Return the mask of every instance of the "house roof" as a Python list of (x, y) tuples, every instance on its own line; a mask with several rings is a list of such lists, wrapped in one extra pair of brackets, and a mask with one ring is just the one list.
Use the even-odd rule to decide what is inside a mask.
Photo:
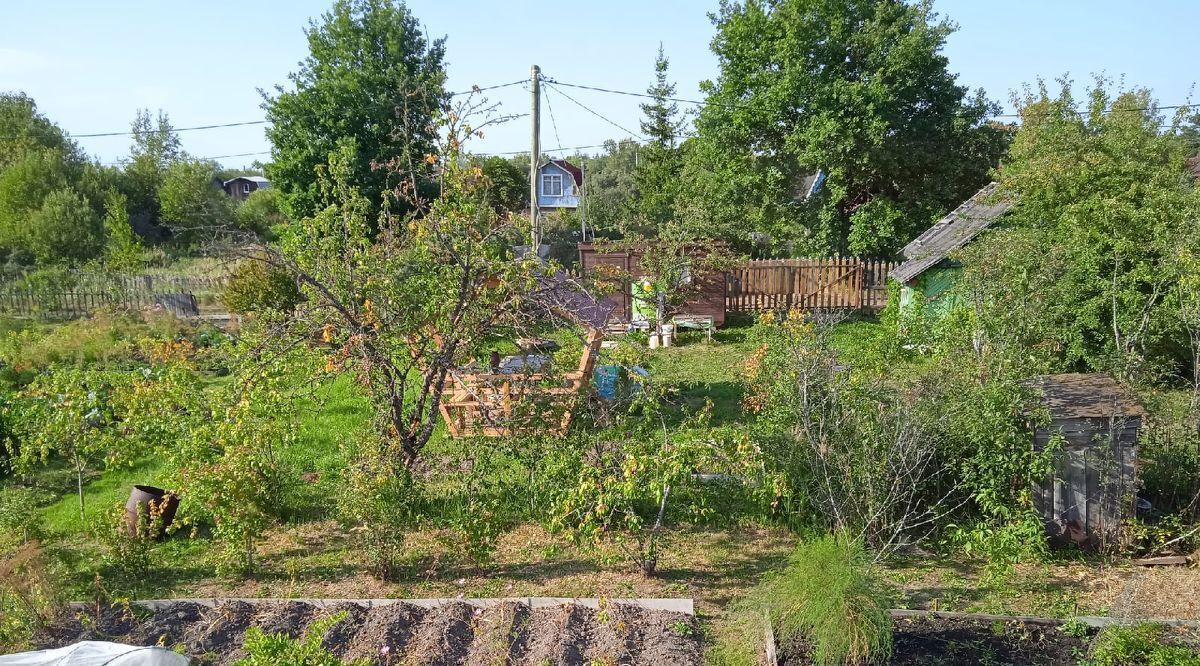
[(552, 164), (569, 173), (570, 173), (575, 182), (576, 186), (582, 187), (583, 183), (583, 174), (582, 170), (569, 162), (561, 159), (551, 159), (542, 164), (540, 168), (544, 167), (548, 164)]
[(225, 186), (237, 180), (246, 180), (261, 185), (269, 185), (270, 182), (267, 178), (259, 176), (238, 176), (224, 182)]
[(992, 182), (986, 186), (907, 245), (902, 251), (905, 261), (889, 273), (891, 277), (903, 283), (909, 282), (945, 258), (952, 252), (964, 246), (1011, 208), (1015, 202), (1015, 197), (999, 191), (999, 183)]
[(827, 177), (827, 174), (822, 170), (818, 169), (815, 173), (805, 175), (799, 179), (799, 185), (795, 193), (794, 199), (797, 201), (805, 201), (818, 193)]
[(1036, 376), (1021, 383), (1039, 392), (1042, 404), (1048, 409), (1052, 418), (1100, 418), (1140, 416), (1146, 416), (1144, 408), (1128, 390), (1108, 375), (1100, 373), (1071, 373), (1065, 374)]

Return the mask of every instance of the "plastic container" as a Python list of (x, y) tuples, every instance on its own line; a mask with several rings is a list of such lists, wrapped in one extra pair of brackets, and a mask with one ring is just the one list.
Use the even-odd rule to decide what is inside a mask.
[(660, 326), (660, 332), (662, 340), (662, 347), (671, 347), (673, 343), (674, 331), (675, 327), (671, 324), (665, 324)]

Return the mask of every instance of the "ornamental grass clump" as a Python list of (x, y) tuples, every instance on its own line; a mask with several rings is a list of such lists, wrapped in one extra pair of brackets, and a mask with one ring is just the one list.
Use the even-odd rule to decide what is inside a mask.
[(824, 666), (883, 663), (892, 652), (892, 623), (888, 611), (890, 594), (877, 575), (872, 559), (859, 542), (838, 532), (799, 544), (785, 569), (767, 577), (740, 603), (737, 619), (726, 630), (722, 644), (714, 652), (716, 664), (756, 664), (756, 646), (765, 643), (765, 621), (770, 622), (777, 645), (807, 647), (812, 663)]

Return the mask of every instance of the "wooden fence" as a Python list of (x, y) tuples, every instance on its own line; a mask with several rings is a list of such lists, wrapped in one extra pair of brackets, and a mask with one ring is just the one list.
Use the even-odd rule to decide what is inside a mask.
[(862, 310), (879, 311), (887, 302), (887, 275), (898, 263), (855, 258), (806, 259), (754, 260), (746, 262), (730, 271), (727, 277), (726, 312), (747, 312), (799, 308), (803, 310)]
[(215, 302), (223, 289), (225, 277), (194, 277), (141, 274), (132, 275), (85, 271), (71, 271), (52, 273), (10, 273), (0, 275), (0, 314), (14, 317), (59, 320), (84, 317), (103, 309), (122, 309), (137, 310), (163, 304), (169, 294), (189, 294), (204, 302)]

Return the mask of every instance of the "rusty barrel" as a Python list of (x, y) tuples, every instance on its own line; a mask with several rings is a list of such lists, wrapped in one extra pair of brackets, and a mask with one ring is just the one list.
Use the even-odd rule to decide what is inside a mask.
[(137, 537), (139, 520), (149, 521), (152, 514), (157, 511), (161, 517), (161, 524), (156, 529), (155, 538), (160, 538), (165, 534), (165, 530), (173, 521), (178, 505), (178, 496), (157, 487), (146, 485), (134, 485), (125, 506), (125, 524), (127, 534), (132, 537)]

